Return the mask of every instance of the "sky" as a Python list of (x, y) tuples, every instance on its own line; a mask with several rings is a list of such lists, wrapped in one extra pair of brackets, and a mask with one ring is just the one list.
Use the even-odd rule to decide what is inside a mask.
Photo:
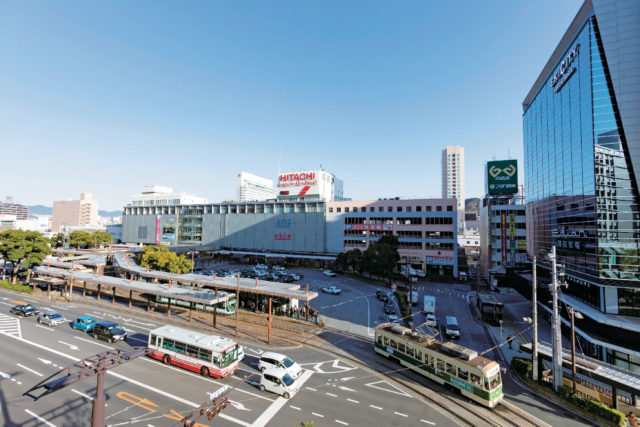
[(0, 3), (0, 200), (10, 195), (19, 203), (52, 205), (53, 200), (78, 199), (81, 192), (91, 192), (103, 210), (119, 210), (146, 185), (158, 184), (207, 198), (213, 202), (234, 199), (237, 173), (244, 171), (275, 180), (279, 172), (324, 168), (344, 181), (344, 196), (360, 201), (388, 197), (419, 198), (441, 197), (441, 150), (449, 144), (465, 147), (466, 197), (480, 197), (484, 187), (483, 165), (487, 160), (516, 158), (520, 167), (519, 180), (523, 184), (522, 102), (583, 2), (578, 0), (412, 1), (241, 1), (171, 1), (47, 2), (26, 0)]

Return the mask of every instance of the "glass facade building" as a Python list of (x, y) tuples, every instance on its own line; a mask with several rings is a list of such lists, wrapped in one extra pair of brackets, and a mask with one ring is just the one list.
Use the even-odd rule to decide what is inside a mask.
[[(640, 333), (640, 202), (638, 192), (638, 175), (640, 171), (640, 24), (640, 2), (623, 0), (586, 0), (523, 103), (523, 127), (527, 221), (527, 251), (531, 257), (555, 247), (565, 269), (567, 305), (580, 305), (587, 316), (581, 336), (592, 355), (616, 363), (617, 355), (640, 358)], [(638, 335), (628, 345), (620, 347), (597, 325), (613, 318), (620, 332)], [(549, 266), (541, 258), (542, 276), (549, 273)], [(632, 369), (640, 372), (640, 362)]]

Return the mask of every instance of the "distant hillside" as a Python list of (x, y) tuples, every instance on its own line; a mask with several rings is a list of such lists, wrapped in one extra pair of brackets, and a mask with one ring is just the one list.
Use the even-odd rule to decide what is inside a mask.
[[(47, 206), (39, 205), (34, 205), (32, 206), (27, 206), (29, 209), (30, 215), (52, 215), (52, 208)], [(109, 211), (99, 210), (99, 215), (103, 217), (115, 217), (122, 216), (122, 210)]]

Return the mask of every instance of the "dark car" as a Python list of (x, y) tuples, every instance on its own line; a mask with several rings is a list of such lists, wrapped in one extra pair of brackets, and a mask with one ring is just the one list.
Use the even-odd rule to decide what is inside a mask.
[(384, 313), (387, 314), (395, 314), (395, 308), (393, 304), (389, 302), (386, 302), (384, 306)]
[(95, 324), (93, 328), (93, 337), (96, 339), (100, 339), (109, 342), (121, 341), (125, 341), (127, 337), (127, 332), (121, 326), (116, 323), (107, 321), (103, 321)]
[(11, 314), (18, 315), (20, 315), (24, 317), (30, 316), (37, 315), (41, 312), (38, 312), (40, 311), (30, 304), (21, 304), (15, 306), (10, 309)]
[(388, 297), (385, 291), (379, 289), (379, 290), (376, 291), (376, 298), (383, 302), (387, 302), (388, 301)]

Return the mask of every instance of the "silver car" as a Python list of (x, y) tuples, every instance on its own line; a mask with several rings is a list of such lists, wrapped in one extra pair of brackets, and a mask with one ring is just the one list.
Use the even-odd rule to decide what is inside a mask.
[(38, 323), (43, 324), (50, 326), (55, 326), (66, 323), (68, 321), (62, 315), (56, 312), (52, 311), (53, 312), (46, 312), (40, 315), (37, 319)]

